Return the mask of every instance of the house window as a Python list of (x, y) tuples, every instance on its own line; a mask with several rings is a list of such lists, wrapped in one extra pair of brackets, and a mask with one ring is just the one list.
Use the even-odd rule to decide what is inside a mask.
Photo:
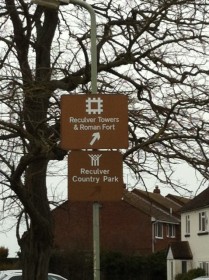
[(176, 229), (174, 224), (167, 224), (167, 237), (169, 237), (174, 238), (175, 236), (175, 229)]
[(205, 232), (207, 229), (207, 221), (206, 212), (200, 212), (199, 215), (199, 231), (201, 232)]
[(163, 238), (163, 224), (159, 222), (158, 221), (155, 225), (155, 237), (158, 238)]
[(200, 263), (200, 268), (204, 269), (206, 275), (208, 276), (209, 274), (209, 262), (200, 262), (199, 265)]
[(190, 216), (188, 215), (186, 215), (186, 234), (189, 235), (190, 235)]

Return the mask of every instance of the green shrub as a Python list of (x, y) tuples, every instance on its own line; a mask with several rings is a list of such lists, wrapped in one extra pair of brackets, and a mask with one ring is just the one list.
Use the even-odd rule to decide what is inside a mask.
[(62, 276), (67, 278), (68, 279), (81, 280), (79, 279), (85, 280), (92, 279), (93, 271), (93, 259), (91, 255), (84, 253), (86, 252), (72, 251), (64, 251), (54, 250), (53, 254), (51, 256), (49, 266), (49, 272), (60, 274)]
[(150, 279), (161, 280), (167, 279), (166, 264), (166, 251), (161, 251), (157, 252), (148, 256), (147, 259), (148, 266), (148, 270), (150, 274)]
[(188, 273), (177, 274), (175, 278), (175, 280), (192, 280), (200, 276), (204, 276), (205, 275), (205, 271), (201, 268), (195, 268), (197, 269), (192, 269), (187, 272)]
[(192, 279), (196, 278), (200, 276), (204, 276), (205, 274), (205, 273), (204, 269), (200, 268), (195, 268), (197, 269), (192, 269), (188, 271), (188, 275), (190, 279)]
[[(126, 255), (119, 252), (102, 252), (100, 260), (100, 272), (102, 280), (149, 280), (153, 279), (158, 280), (166, 280), (166, 256), (165, 252), (156, 253), (149, 256)], [(77, 280), (92, 280), (93, 276), (93, 259), (92, 255), (84, 252), (72, 252), (68, 251), (62, 252), (56, 250), (52, 256), (50, 262), (50, 271), (61, 275), (67, 278)]]

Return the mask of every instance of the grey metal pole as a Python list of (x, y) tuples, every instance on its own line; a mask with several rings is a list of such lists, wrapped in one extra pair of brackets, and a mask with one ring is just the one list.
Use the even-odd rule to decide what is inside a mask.
[[(91, 6), (85, 2), (81, 0), (70, 0), (70, 3), (75, 4), (77, 4), (86, 8), (89, 12), (91, 16), (91, 80), (92, 94), (96, 94), (97, 92), (97, 58), (96, 37), (96, 19), (95, 12)], [(93, 251), (94, 273), (94, 280), (100, 280), (100, 231), (99, 222), (100, 206), (98, 202), (94, 202), (93, 205)]]
[(93, 246), (94, 252), (93, 256), (94, 260), (94, 280), (99, 280), (100, 278), (100, 236), (99, 232), (100, 228), (99, 223), (100, 204), (98, 202), (94, 202), (93, 205)]
[(95, 94), (97, 93), (97, 56), (96, 37), (97, 39), (96, 32), (96, 17), (95, 12), (91, 5), (87, 3), (82, 0), (70, 0), (70, 3), (79, 5), (84, 7), (89, 11), (91, 18), (91, 65), (91, 81), (92, 93)]

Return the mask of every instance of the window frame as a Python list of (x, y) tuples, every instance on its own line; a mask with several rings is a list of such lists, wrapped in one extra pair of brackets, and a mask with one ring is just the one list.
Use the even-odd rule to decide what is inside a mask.
[(206, 211), (202, 211), (198, 213), (199, 223), (199, 232), (202, 233), (207, 232), (207, 216)]
[(206, 276), (209, 276), (209, 261), (201, 261), (203, 262), (199, 262), (199, 267), (203, 269), (204, 269)]
[(163, 223), (161, 222), (156, 222), (154, 226), (154, 228), (155, 238), (159, 239), (163, 239)]
[(167, 237), (174, 238), (176, 237), (176, 226), (177, 225), (168, 223), (167, 226)]
[(190, 214), (186, 215), (185, 220), (185, 225), (186, 223), (185, 229), (186, 233), (185, 231), (186, 235), (190, 235), (190, 229), (191, 231), (190, 225), (191, 227), (190, 219), (190, 215), (188, 215)]

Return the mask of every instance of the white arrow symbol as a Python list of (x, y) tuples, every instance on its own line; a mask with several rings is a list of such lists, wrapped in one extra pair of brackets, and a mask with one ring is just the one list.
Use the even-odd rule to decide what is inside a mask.
[(100, 139), (100, 133), (98, 132), (96, 132), (92, 134), (92, 139), (90, 143), (90, 145), (93, 145), (95, 141)]

